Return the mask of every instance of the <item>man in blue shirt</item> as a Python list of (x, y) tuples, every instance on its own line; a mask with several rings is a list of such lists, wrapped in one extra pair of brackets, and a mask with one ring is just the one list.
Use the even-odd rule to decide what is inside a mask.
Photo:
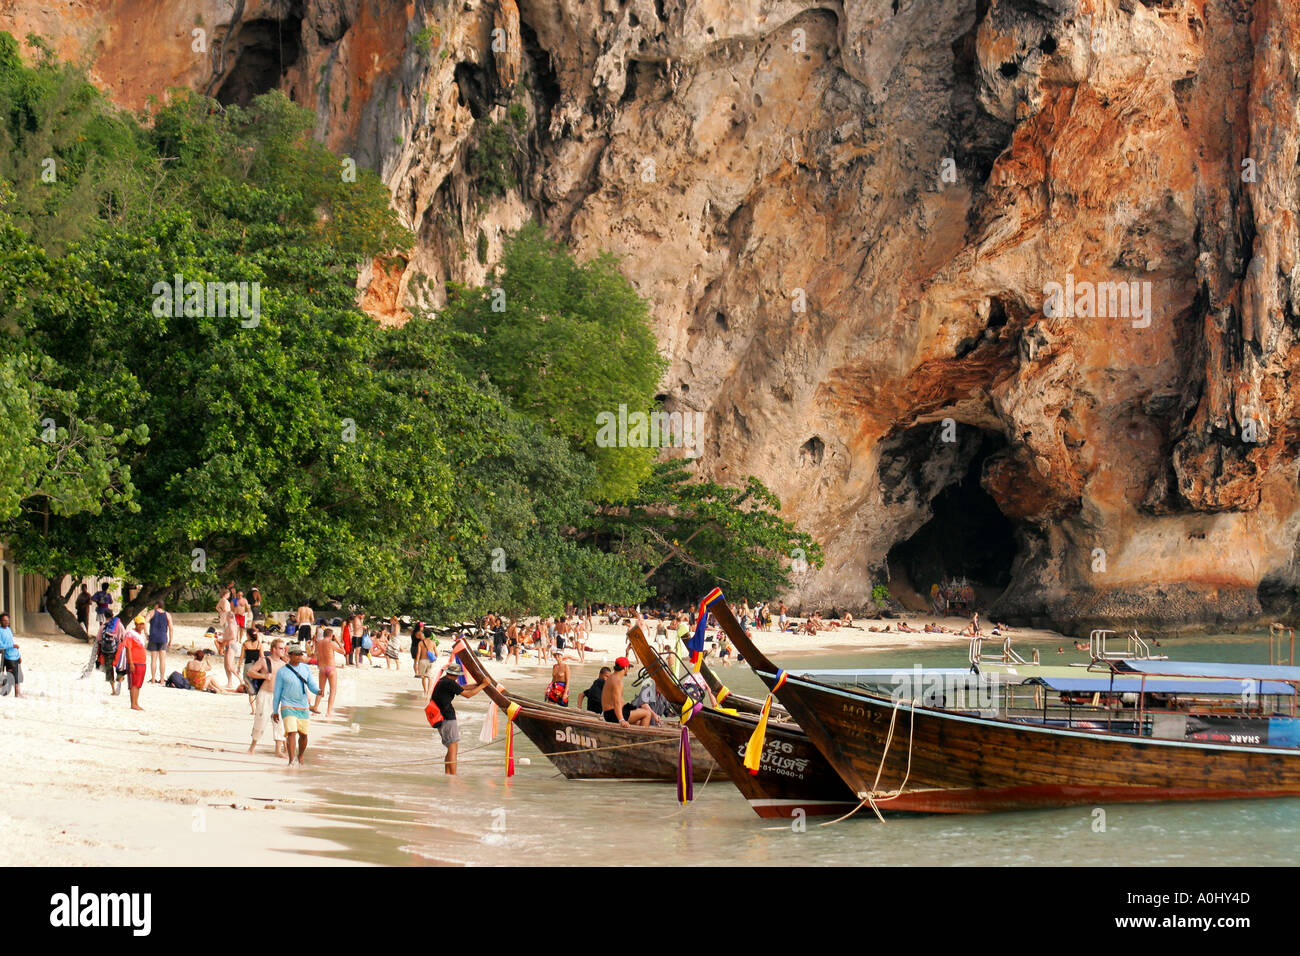
[(310, 713), (308, 692), (319, 695), (320, 689), (312, 677), (310, 668), (303, 663), (304, 653), (301, 644), (295, 643), (288, 647), (289, 662), (276, 672), (272, 705), (272, 722), (282, 722), (286, 739), (289, 766), (293, 765), (296, 754), (298, 765), (302, 765), (308, 742), (308, 732)]
[(15, 697), (21, 697), (20, 689), (23, 679), (20, 654), (10, 624), (10, 616), (6, 613), (0, 615), (0, 653), (3, 657), (3, 668), (5, 672), (13, 675)]

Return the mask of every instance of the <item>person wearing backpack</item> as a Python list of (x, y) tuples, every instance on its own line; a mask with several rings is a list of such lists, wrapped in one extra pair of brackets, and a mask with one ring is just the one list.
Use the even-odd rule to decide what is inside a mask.
[(102, 626), (97, 643), (99, 663), (103, 668), (114, 696), (120, 694), (122, 676), (117, 673), (115, 665), (123, 629), (119, 615), (114, 615)]
[(310, 668), (303, 663), (304, 652), (301, 644), (295, 643), (288, 647), (289, 661), (275, 673), (271, 720), (282, 724), (286, 739), (289, 766), (296, 760), (301, 767), (307, 746), (310, 714), (308, 691), (318, 695), (322, 692), (312, 678)]

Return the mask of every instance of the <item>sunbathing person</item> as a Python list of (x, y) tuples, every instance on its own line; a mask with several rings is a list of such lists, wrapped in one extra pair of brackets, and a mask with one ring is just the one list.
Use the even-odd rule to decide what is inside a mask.
[(923, 633), (919, 630), (908, 625), (906, 621), (900, 621), (898, 625), (898, 631), (905, 633)]
[(192, 659), (186, 664), (184, 676), (192, 689), (214, 693), (240, 693), (244, 687), (243, 683), (237, 688), (232, 690), (219, 686), (215, 680), (211, 680), (210, 665), (206, 658), (205, 651), (197, 650), (192, 653)]

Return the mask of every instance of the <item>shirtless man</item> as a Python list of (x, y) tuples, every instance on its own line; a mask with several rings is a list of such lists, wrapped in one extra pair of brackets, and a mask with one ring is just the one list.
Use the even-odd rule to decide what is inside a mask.
[(616, 660), (613, 672), (607, 677), (602, 693), (601, 705), (604, 719), (610, 723), (616, 723), (624, 727), (633, 725), (642, 726), (651, 726), (653, 714), (647, 707), (635, 708), (623, 701), (623, 688), (627, 672), (631, 665), (627, 657), (621, 657)]
[(332, 628), (321, 628), (314, 643), (314, 647), (318, 666), (318, 680), (320, 691), (310, 709), (314, 713), (319, 713), (319, 706), (328, 686), (329, 696), (326, 714), (326, 719), (332, 718), (337, 688), (337, 678), (334, 651), (343, 652), (342, 645), (335, 639)]
[(554, 653), (555, 660), (552, 670), (552, 680), (546, 691), (545, 697), (547, 701), (567, 707), (569, 699), (569, 691), (570, 675), (569, 666), (560, 650), (556, 649)]
[(297, 624), (301, 626), (304, 624), (311, 625), (315, 624), (314, 613), (311, 607), (305, 601), (297, 610), (295, 617)]

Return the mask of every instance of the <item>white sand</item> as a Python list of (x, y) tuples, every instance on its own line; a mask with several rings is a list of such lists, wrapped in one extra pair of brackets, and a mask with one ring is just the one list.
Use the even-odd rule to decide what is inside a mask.
[[(113, 698), (101, 671), (78, 680), (91, 649), (59, 633), (46, 616), (35, 620), (41, 630), (17, 635), (26, 679), (22, 698), (0, 697), (0, 728), (4, 771), (0, 789), (0, 863), (24, 865), (283, 865), (302, 860), (301, 853), (337, 849), (337, 844), (299, 833), (314, 827), (347, 825), (306, 812), (313, 776), (312, 753), (328, 752), (330, 736), (351, 731), (348, 713), (353, 706), (413, 704), (415, 688), (409, 655), (403, 654), (396, 669), (340, 668), (340, 706), (333, 722), (313, 718), (306, 767), (289, 771), (275, 755), (269, 729), (256, 755), (247, 754), (252, 724), (247, 695), (182, 691), (146, 683), (141, 692), (142, 713), (130, 710), (128, 692)], [(839, 629), (815, 637), (759, 632), (756, 641), (767, 652), (921, 647), (965, 642), (955, 636), (870, 633), (864, 629)], [(184, 669), (186, 649), (210, 646), (202, 631), (215, 620), (206, 615), (178, 615), (177, 637), (167, 661), (167, 672)], [(599, 625), (589, 641), (588, 662), (606, 663), (625, 652), (624, 627)], [(502, 678), (544, 680), (546, 666), (531, 655), (515, 666), (495, 664), (492, 673)], [(1050, 631), (1016, 630), (1016, 640), (1057, 639)], [(311, 857), (313, 864), (347, 862), (330, 857)], [(212, 658), (216, 679), (224, 677), (219, 660)], [(487, 706), (478, 698), (465, 704), (472, 710)], [(434, 757), (428, 773), (442, 772)]]

